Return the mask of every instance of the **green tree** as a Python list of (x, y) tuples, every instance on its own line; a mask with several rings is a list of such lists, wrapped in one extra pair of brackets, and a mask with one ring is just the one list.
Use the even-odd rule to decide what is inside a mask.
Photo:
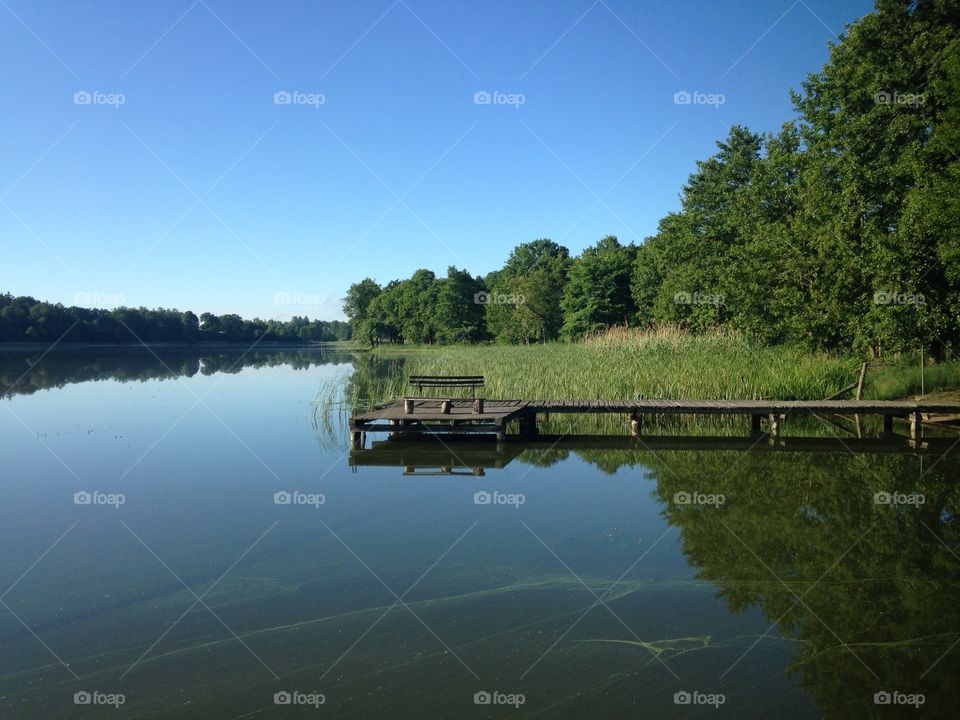
[(616, 324), (629, 324), (637, 309), (631, 294), (631, 277), (637, 249), (634, 245), (622, 246), (614, 235), (602, 238), (595, 246), (586, 248), (570, 265), (561, 305), (563, 312), (562, 334), (571, 340)]

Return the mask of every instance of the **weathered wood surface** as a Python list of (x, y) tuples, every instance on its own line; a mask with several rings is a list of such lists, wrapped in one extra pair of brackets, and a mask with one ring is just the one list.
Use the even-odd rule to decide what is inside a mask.
[(449, 415), (441, 411), (442, 399), (415, 399), (412, 413), (404, 413), (403, 401), (392, 402), (377, 407), (371, 411), (355, 415), (352, 420), (359, 424), (382, 420), (404, 419), (435, 420), (466, 419), (482, 421), (513, 419), (525, 413), (623, 413), (664, 414), (787, 415), (804, 413), (889, 415), (905, 417), (915, 414), (960, 414), (960, 403), (934, 402), (840, 400), (643, 400), (484, 400), (484, 413), (474, 413), (472, 400), (453, 400)]

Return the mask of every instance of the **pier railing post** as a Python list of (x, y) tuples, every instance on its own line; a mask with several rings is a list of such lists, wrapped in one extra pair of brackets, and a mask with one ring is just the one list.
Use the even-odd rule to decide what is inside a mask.
[(912, 412), (910, 415), (910, 433), (911, 439), (916, 440), (921, 438), (922, 434), (922, 416), (920, 412)]
[(893, 424), (894, 416), (886, 413), (883, 417), (883, 435), (891, 435), (893, 432)]

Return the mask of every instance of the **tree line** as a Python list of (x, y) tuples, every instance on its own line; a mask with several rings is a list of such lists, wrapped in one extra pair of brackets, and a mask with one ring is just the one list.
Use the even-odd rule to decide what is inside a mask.
[(797, 115), (776, 133), (759, 134), (734, 125), (713, 156), (699, 163), (680, 192), (680, 209), (661, 218), (656, 233), (639, 245), (623, 245), (609, 236), (572, 258), (568, 249), (545, 238), (521, 244), (512, 251), (501, 269), (479, 277), (452, 266), (442, 278), (425, 269), (381, 286), (369, 277), (351, 286), (343, 302), (355, 336), (369, 342), (453, 343), (486, 341), (533, 342), (575, 338), (615, 325), (647, 326), (675, 324), (695, 332), (721, 325), (743, 331), (769, 343), (798, 343), (815, 348), (851, 350), (879, 355), (923, 346), (940, 355), (960, 341), (960, 41), (960, 4), (955, 0), (878, 0), (875, 10), (849, 26), (820, 72), (810, 74), (791, 98)]
[(350, 324), (340, 321), (324, 321), (295, 316), (288, 321), (245, 319), (235, 314), (217, 315), (203, 312), (199, 317), (190, 310), (136, 308), (96, 309), (43, 302), (28, 296), (16, 296), (0, 293), (0, 342), (54, 342), (61, 338), (63, 343), (78, 342), (207, 342), (211, 341), (232, 342), (277, 341), (295, 342), (348, 340), (351, 336)]

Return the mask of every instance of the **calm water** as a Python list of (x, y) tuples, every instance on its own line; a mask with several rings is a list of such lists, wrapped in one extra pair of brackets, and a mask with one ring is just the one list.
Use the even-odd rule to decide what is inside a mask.
[[(379, 445), (354, 459), (315, 423), (313, 401), (322, 382), (351, 373), (350, 358), (313, 351), (271, 351), (247, 355), (163, 353), (163, 363), (144, 352), (49, 354), (0, 403), (0, 718), (164, 717), (191, 718), (339, 717), (344, 718), (955, 717), (960, 693), (960, 538), (956, 456), (942, 439), (921, 452), (869, 451), (835, 442), (796, 452), (712, 446), (682, 450), (615, 440), (603, 446), (578, 440), (527, 447)], [(24, 356), (0, 357), (0, 374), (6, 387), (30, 368)], [(874, 703), (882, 692), (890, 693), (890, 706)]]

